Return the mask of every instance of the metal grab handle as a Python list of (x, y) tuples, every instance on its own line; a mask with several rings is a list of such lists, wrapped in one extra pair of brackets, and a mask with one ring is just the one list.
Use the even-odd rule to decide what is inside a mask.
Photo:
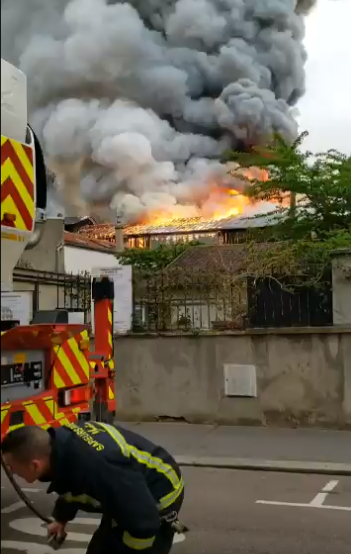
[(67, 533), (65, 533), (61, 535), (53, 535), (49, 536), (48, 541), (49, 546), (54, 550), (59, 550), (59, 549), (65, 541), (67, 537)]
[(174, 511), (162, 517), (161, 518), (161, 522), (165, 523), (170, 526), (173, 531), (178, 534), (184, 534), (188, 533), (190, 529), (179, 521), (178, 516), (178, 512)]

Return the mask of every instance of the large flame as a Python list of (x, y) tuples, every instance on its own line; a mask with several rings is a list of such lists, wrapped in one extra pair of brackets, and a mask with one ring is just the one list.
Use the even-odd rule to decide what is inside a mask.
[[(237, 168), (230, 171), (229, 178), (224, 181), (211, 180), (204, 184), (204, 196), (200, 202), (189, 204), (176, 204), (167, 209), (160, 209), (147, 211), (138, 220), (124, 228), (124, 236), (133, 236), (156, 233), (165, 233), (172, 228), (172, 232), (198, 232), (216, 229), (216, 222), (242, 215), (249, 211), (248, 208), (254, 208), (250, 211), (253, 216), (256, 203), (248, 198), (244, 192), (253, 180), (266, 181), (269, 177), (268, 171), (256, 168)], [(83, 228), (81, 232), (91, 237), (109, 240), (114, 237), (114, 227), (110, 225), (100, 225), (93, 227)]]
[(230, 172), (230, 175), (235, 178), (237, 187), (232, 189), (230, 185), (223, 186), (223, 183), (219, 183), (214, 180), (208, 182), (206, 188), (208, 192), (206, 199), (202, 202), (200, 206), (179, 204), (167, 209), (161, 209), (149, 211), (141, 216), (136, 223), (132, 226), (135, 232), (140, 228), (147, 225), (154, 228), (166, 226), (174, 222), (184, 225), (188, 222), (190, 224), (203, 222), (217, 221), (244, 214), (247, 208), (254, 203), (242, 192), (237, 189), (243, 189), (251, 182), (256, 180), (263, 181), (268, 180), (269, 176), (268, 171), (257, 168), (240, 168)]

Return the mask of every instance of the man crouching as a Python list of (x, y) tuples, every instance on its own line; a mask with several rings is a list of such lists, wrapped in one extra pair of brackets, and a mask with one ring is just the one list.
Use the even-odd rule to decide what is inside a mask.
[(102, 423), (77, 422), (55, 429), (51, 428), (46, 431), (38, 427), (27, 426), (10, 432), (2, 441), (2, 452), (5, 462), (12, 471), (30, 484), (36, 481), (49, 482), (48, 494), (54, 492), (59, 495), (53, 513), (54, 522), (48, 526), (49, 535), (60, 536), (64, 534), (67, 523), (73, 520), (79, 510), (102, 514), (102, 520), (88, 547), (87, 554), (130, 554), (142, 551), (146, 554), (169, 554), (178, 524), (178, 515), (184, 499), (184, 484), (180, 469), (173, 457), (164, 450), (134, 432)]

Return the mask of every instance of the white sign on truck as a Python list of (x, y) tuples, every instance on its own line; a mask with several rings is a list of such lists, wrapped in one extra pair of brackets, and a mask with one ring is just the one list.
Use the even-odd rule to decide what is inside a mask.
[[(114, 268), (93, 268), (91, 275), (92, 279), (103, 276), (109, 277), (114, 283), (114, 334), (122, 334), (126, 333), (132, 329), (133, 300), (132, 285), (132, 266), (123, 266), (121, 265)], [(92, 325), (93, 333), (95, 333), (94, 326), (94, 307), (92, 302)]]

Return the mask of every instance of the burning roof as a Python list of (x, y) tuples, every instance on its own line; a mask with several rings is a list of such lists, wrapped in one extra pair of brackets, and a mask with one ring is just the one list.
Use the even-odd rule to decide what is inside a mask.
[[(127, 226), (124, 229), (124, 236), (165, 235), (204, 232), (213, 232), (223, 230), (244, 230), (248, 228), (262, 228), (266, 227), (272, 223), (272, 218), (266, 214), (258, 217), (229, 217), (217, 220), (205, 220), (203, 217), (174, 219), (160, 224), (154, 224), (149, 223)], [(80, 233), (97, 240), (114, 241), (115, 231), (115, 227), (111, 224), (104, 224), (83, 228)]]
[[(214, 180), (207, 183), (206, 188), (207, 193), (205, 199), (197, 204), (178, 204), (165, 208), (155, 208), (144, 213), (137, 222), (124, 226), (124, 235), (131, 237), (150, 235), (162, 235), (215, 232), (220, 230), (239, 229), (266, 227), (269, 223), (268, 214), (275, 210), (277, 205), (271, 202), (265, 202), (250, 199), (245, 193), (245, 187), (258, 176), (263, 180), (269, 179), (267, 171), (256, 168), (239, 169), (244, 180), (236, 181), (236, 187), (240, 183), (243, 189), (242, 191)], [(102, 224), (82, 228), (81, 232), (91, 238), (114, 241), (115, 229), (114, 225)]]
[(264, 227), (270, 224), (270, 218), (266, 216), (254, 217), (228, 217), (221, 219), (211, 219), (207, 220), (202, 217), (174, 219), (163, 224), (142, 224), (125, 227), (124, 234), (129, 236), (155, 234), (174, 234), (192, 232), (199, 232), (240, 229), (244, 230), (248, 228), (257, 228)]

